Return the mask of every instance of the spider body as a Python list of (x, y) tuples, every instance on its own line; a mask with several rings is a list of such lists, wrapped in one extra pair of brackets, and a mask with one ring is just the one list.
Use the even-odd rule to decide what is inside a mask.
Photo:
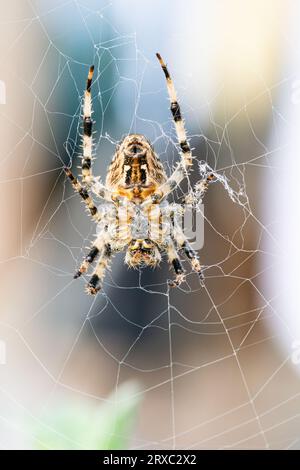
[[(83, 112), (83, 130), (82, 183), (73, 175), (69, 168), (64, 169), (74, 189), (82, 198), (90, 214), (97, 225), (97, 235), (91, 248), (74, 277), (77, 278), (86, 272), (91, 264), (98, 258), (96, 267), (86, 287), (88, 294), (96, 294), (99, 290), (112, 256), (116, 252), (126, 250), (125, 263), (131, 268), (146, 266), (155, 267), (161, 262), (161, 253), (165, 253), (177, 276), (171, 285), (180, 285), (185, 276), (177, 251), (183, 250), (191, 263), (192, 268), (202, 278), (201, 266), (197, 255), (189, 244), (178, 221), (178, 217), (182, 212), (182, 207), (177, 204), (168, 204), (167, 197), (186, 176), (192, 163), (192, 154), (188, 143), (174, 86), (167, 68), (160, 55), (156, 54), (164, 72), (171, 104), (171, 110), (173, 117), (181, 151), (181, 159), (170, 176), (168, 177), (154, 149), (145, 136), (138, 134), (130, 134), (123, 139), (118, 146), (108, 170), (105, 185), (100, 182), (100, 178), (92, 174), (92, 112), (91, 89), (94, 67), (90, 67), (84, 99)], [(211, 173), (202, 180), (203, 193), (212, 178)], [(92, 192), (104, 202), (97, 208), (90, 193)]]

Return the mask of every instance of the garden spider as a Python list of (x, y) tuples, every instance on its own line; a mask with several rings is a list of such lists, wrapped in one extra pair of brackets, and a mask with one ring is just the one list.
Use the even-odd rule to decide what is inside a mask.
[[(100, 182), (100, 178), (93, 175), (91, 166), (92, 162), (92, 113), (91, 88), (94, 66), (90, 66), (84, 98), (83, 111), (83, 137), (82, 180), (81, 184), (68, 167), (64, 169), (71, 182), (74, 189), (82, 198), (92, 218), (97, 224), (97, 235), (91, 248), (74, 277), (77, 278), (87, 272), (89, 266), (99, 257), (96, 267), (86, 287), (87, 293), (95, 295), (99, 290), (112, 255), (116, 252), (126, 250), (125, 263), (130, 267), (150, 266), (154, 267), (161, 261), (161, 253), (166, 253), (169, 263), (173, 266), (176, 276), (170, 284), (174, 286), (180, 285), (186, 277), (177, 251), (183, 250), (190, 262), (193, 270), (203, 279), (200, 262), (197, 255), (190, 245), (177, 221), (177, 216), (183, 208), (178, 204), (169, 204), (166, 199), (187, 175), (192, 164), (192, 156), (174, 86), (166, 65), (160, 55), (156, 54), (165, 75), (174, 123), (181, 152), (181, 159), (170, 176), (167, 176), (162, 165), (151, 144), (143, 135), (131, 134), (125, 137), (118, 146), (108, 170), (105, 186)], [(208, 172), (199, 183), (202, 196), (215, 175)], [(97, 209), (90, 192), (94, 194), (104, 202)]]

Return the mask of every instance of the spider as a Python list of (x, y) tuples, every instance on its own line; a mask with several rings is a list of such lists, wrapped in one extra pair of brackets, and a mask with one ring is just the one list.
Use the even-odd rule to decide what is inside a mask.
[[(177, 251), (183, 250), (190, 262), (193, 269), (203, 281), (202, 269), (197, 255), (188, 242), (176, 218), (182, 207), (178, 204), (168, 204), (167, 197), (181, 182), (187, 176), (192, 165), (192, 153), (187, 137), (174, 85), (166, 65), (158, 52), (157, 57), (164, 73), (171, 106), (171, 111), (181, 152), (181, 158), (169, 178), (151, 144), (142, 134), (128, 134), (118, 145), (108, 170), (105, 185), (100, 182), (100, 177), (95, 177), (92, 172), (92, 109), (91, 88), (94, 70), (94, 65), (89, 70), (83, 105), (83, 150), (81, 170), (81, 182), (74, 176), (69, 168), (64, 168), (66, 174), (70, 180), (74, 189), (82, 198), (92, 218), (97, 223), (97, 235), (88, 253), (73, 278), (79, 278), (98, 257), (97, 265), (86, 287), (86, 293), (94, 295), (100, 290), (105, 276), (105, 272), (114, 253), (126, 250), (125, 263), (132, 268), (143, 266), (157, 266), (161, 260), (161, 253), (165, 253), (175, 272), (175, 280), (168, 282), (173, 286), (178, 286), (185, 280), (185, 273)], [(200, 182), (202, 196), (214, 177), (213, 173), (207, 173)], [(103, 203), (97, 208), (90, 193), (94, 193)]]

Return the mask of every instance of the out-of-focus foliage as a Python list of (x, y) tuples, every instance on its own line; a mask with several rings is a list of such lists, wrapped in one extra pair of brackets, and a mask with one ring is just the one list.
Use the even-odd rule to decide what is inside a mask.
[(138, 390), (136, 383), (127, 383), (119, 387), (118, 392), (110, 396), (105, 404), (100, 404), (97, 406), (88, 406), (83, 403), (76, 402), (60, 404), (54, 409), (49, 410), (40, 422), (29, 423), (30, 433), (33, 439), (32, 447), (38, 449), (102, 449), (106, 450), (125, 449), (128, 447), (138, 407), (139, 399), (137, 394)]

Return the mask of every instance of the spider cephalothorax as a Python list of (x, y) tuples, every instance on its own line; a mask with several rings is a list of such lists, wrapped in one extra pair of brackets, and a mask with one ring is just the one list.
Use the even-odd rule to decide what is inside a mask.
[[(99, 290), (111, 257), (116, 252), (126, 250), (125, 262), (131, 267), (150, 266), (155, 267), (161, 260), (161, 253), (165, 253), (176, 274), (176, 279), (170, 284), (178, 285), (184, 280), (185, 274), (177, 252), (183, 250), (190, 262), (193, 270), (202, 277), (201, 267), (197, 255), (189, 244), (175, 215), (182, 209), (176, 204), (168, 204), (167, 197), (187, 175), (192, 163), (192, 156), (174, 86), (167, 68), (160, 55), (156, 55), (165, 74), (174, 122), (181, 152), (181, 160), (168, 178), (163, 167), (151, 144), (142, 134), (131, 134), (125, 137), (116, 148), (116, 152), (108, 169), (105, 186), (92, 173), (91, 167), (92, 159), (92, 118), (91, 89), (94, 67), (90, 67), (84, 99), (83, 112), (83, 123), (84, 133), (83, 137), (82, 180), (81, 184), (68, 168), (64, 170), (70, 179), (74, 189), (80, 194), (98, 228), (96, 238), (91, 248), (74, 277), (77, 278), (86, 272), (90, 264), (99, 258), (96, 268), (87, 285), (87, 292), (94, 295)], [(207, 174), (201, 181), (201, 195), (206, 190), (208, 185), (213, 178), (213, 174)], [(97, 208), (90, 194), (89, 189), (105, 203)]]

